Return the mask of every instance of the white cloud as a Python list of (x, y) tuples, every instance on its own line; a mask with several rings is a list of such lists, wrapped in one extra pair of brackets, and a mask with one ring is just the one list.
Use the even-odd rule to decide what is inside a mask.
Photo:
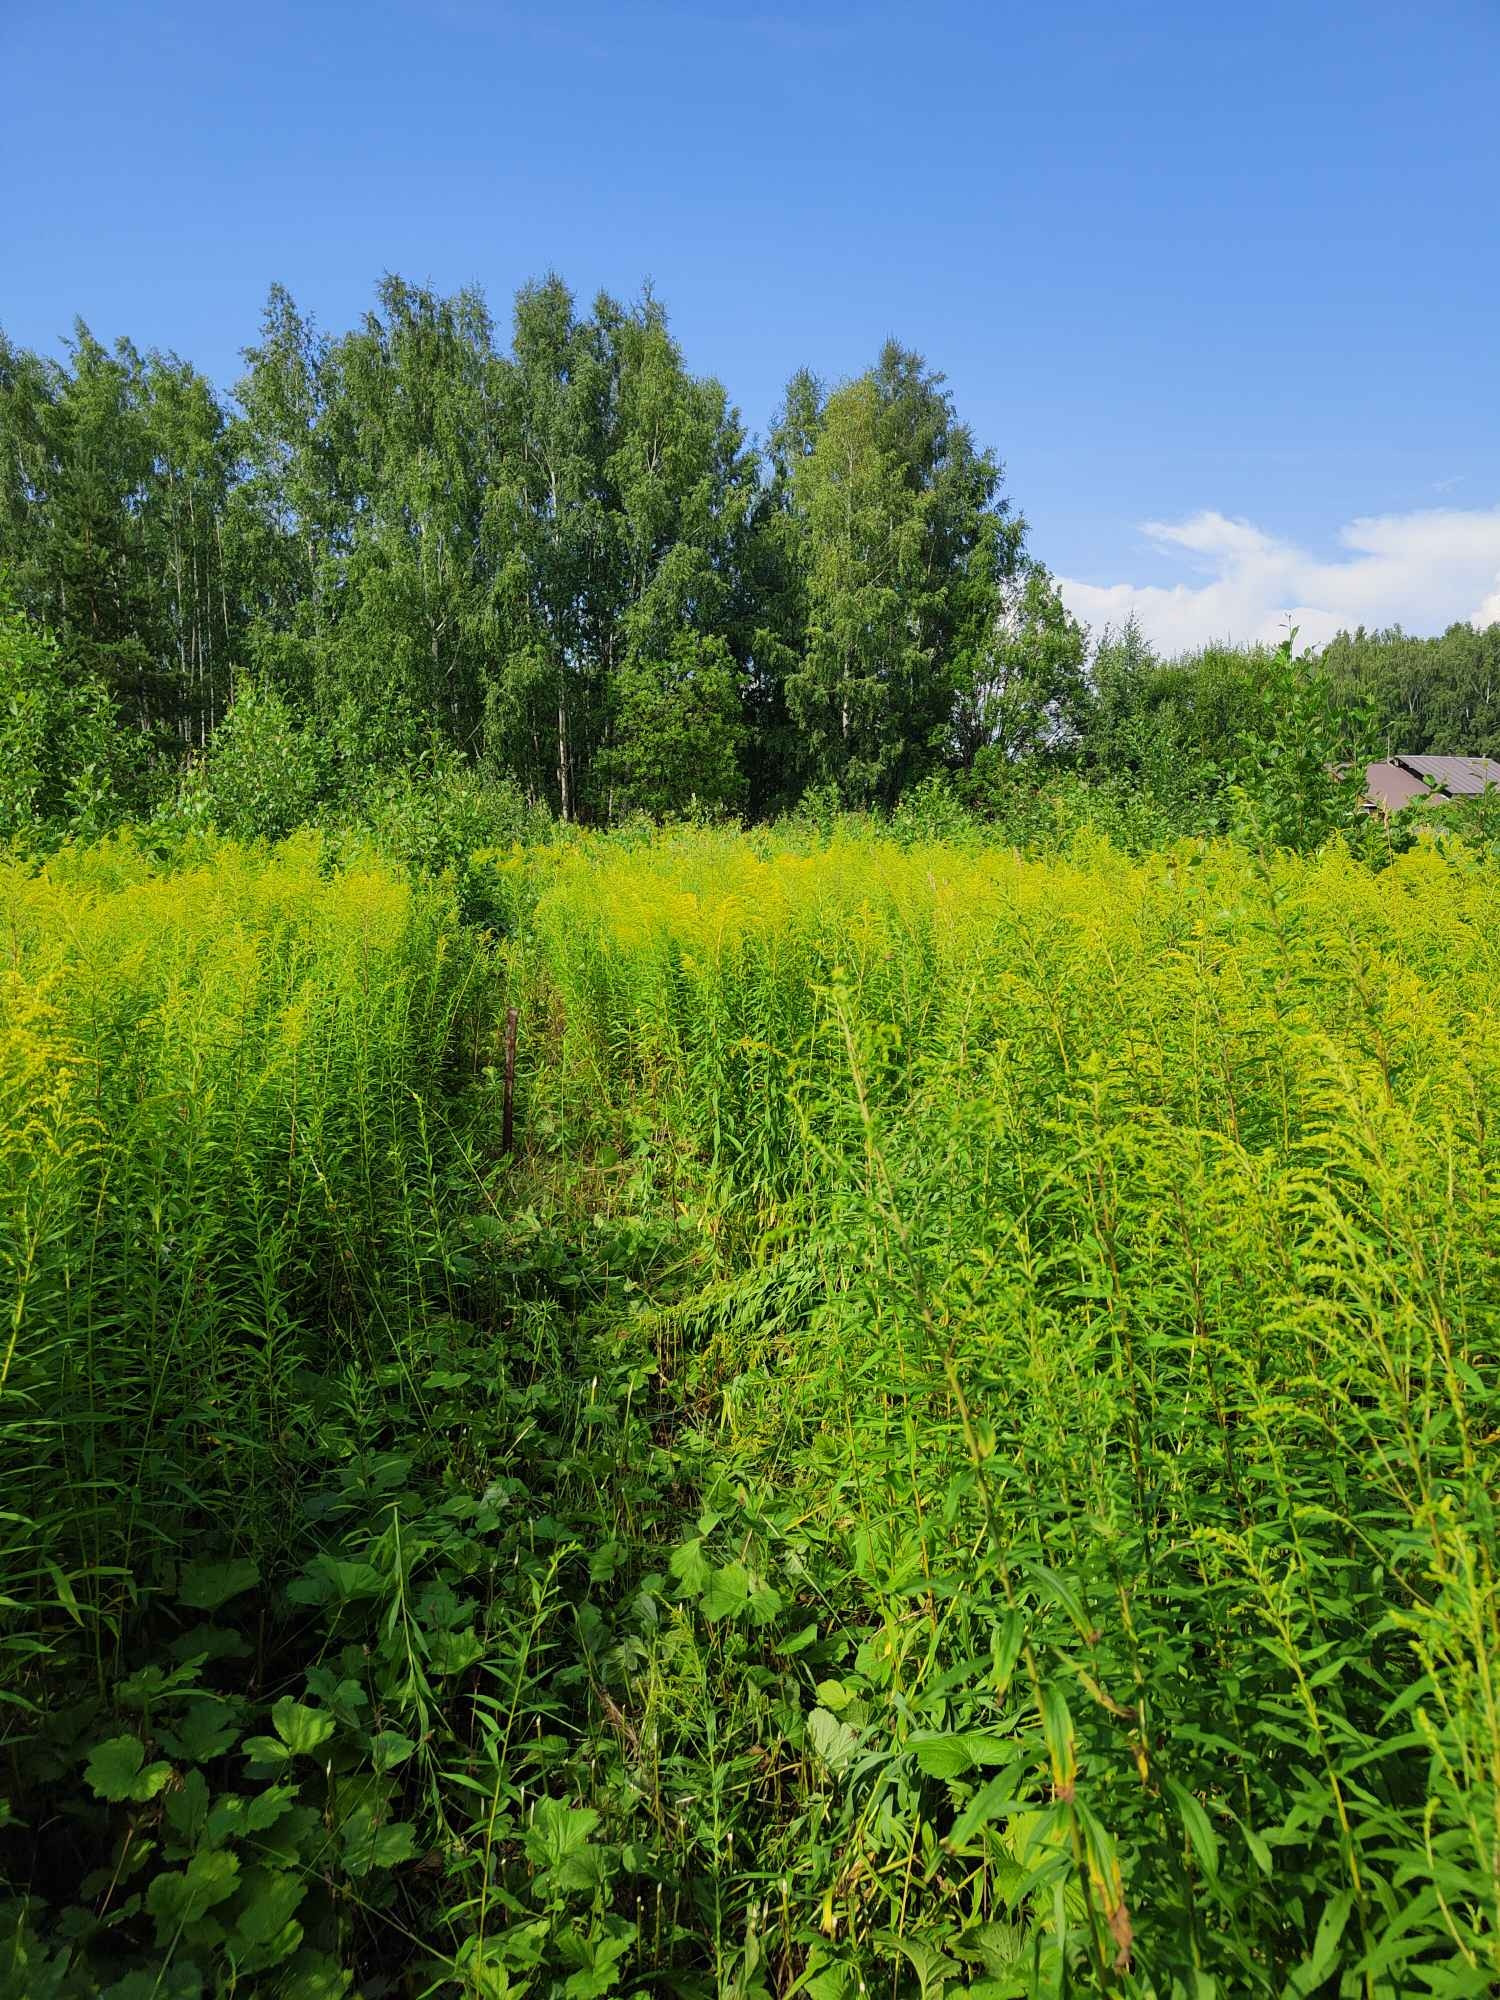
[(1415, 633), (1434, 632), (1461, 618), (1482, 625), (1500, 619), (1500, 507), (1484, 510), (1440, 509), (1356, 519), (1339, 531), (1344, 554), (1328, 562), (1249, 523), (1208, 510), (1176, 523), (1146, 522), (1141, 530), (1162, 552), (1180, 553), (1196, 579), (1168, 585), (1098, 584), (1061, 576), (1057, 582), (1068, 608), (1098, 633), (1106, 624), (1118, 628), (1133, 611), (1144, 634), (1158, 649), (1172, 653), (1216, 640), (1277, 642), (1295, 624), (1301, 645), (1320, 645), (1343, 627), (1400, 625)]

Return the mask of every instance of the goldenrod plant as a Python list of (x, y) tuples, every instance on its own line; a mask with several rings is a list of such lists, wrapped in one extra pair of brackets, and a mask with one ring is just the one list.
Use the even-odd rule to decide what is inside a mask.
[[(1500, 1984), (1500, 1598), (1496, 1585), (1498, 884), (1486, 847), (1421, 838), (1374, 869), (1336, 840), (1311, 854), (1200, 839), (1129, 857), (1086, 828), (1035, 859), (954, 823), (932, 799), (886, 831), (831, 809), (777, 829), (639, 830), (479, 851), (446, 880), (304, 834), (274, 849), (203, 836), (168, 868), (126, 839), (4, 872), (4, 1457), (0, 1465), (7, 1826), (0, 1990), (20, 1994), (253, 1994), (903, 1996), (1482, 1996)], [(519, 1010), (518, 1149), (499, 1156), (501, 1032)]]

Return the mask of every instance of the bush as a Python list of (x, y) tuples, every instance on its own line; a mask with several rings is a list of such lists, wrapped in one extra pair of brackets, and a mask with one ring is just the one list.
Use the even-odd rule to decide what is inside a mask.
[(174, 816), (187, 824), (210, 825), (231, 838), (280, 840), (309, 821), (325, 789), (325, 776), (312, 732), (299, 724), (281, 694), (270, 684), (244, 679), (199, 764), (187, 775)]
[(0, 591), (0, 841), (45, 848), (67, 837), (93, 840), (119, 822), (138, 791), (144, 775), (131, 738), (122, 728), (104, 685), (89, 675), (68, 670), (52, 637), (35, 627)]

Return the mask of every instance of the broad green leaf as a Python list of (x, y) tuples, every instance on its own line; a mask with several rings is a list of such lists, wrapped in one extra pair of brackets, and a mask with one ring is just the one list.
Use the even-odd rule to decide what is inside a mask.
[(920, 1768), (926, 1775), (947, 1779), (959, 1778), (975, 1768), (991, 1767), (1010, 1761), (1016, 1752), (1012, 1741), (975, 1730), (915, 1736), (909, 1741)]
[(812, 1710), (807, 1721), (807, 1735), (810, 1746), (823, 1763), (834, 1772), (841, 1772), (853, 1758), (859, 1742), (858, 1732), (822, 1707)]
[(538, 1800), (525, 1840), (527, 1855), (539, 1869), (538, 1888), (541, 1893), (588, 1893), (602, 1879), (604, 1854), (590, 1843), (600, 1815), (591, 1808), (575, 1808), (557, 1799)]
[(190, 1763), (205, 1763), (225, 1753), (238, 1739), (239, 1731), (232, 1719), (227, 1705), (211, 1698), (193, 1702), (175, 1726), (161, 1728), (163, 1745), (176, 1756)]
[(207, 1782), (200, 1770), (190, 1769), (185, 1775), (180, 1786), (166, 1794), (163, 1804), (164, 1816), (182, 1844), (179, 1853), (194, 1848), (206, 1827), (209, 1815), (209, 1796)]
[(398, 1767), (410, 1757), (417, 1747), (414, 1740), (398, 1732), (384, 1729), (373, 1738), (370, 1745), (374, 1767), (377, 1772), (387, 1772)]
[(213, 1611), (231, 1598), (253, 1587), (260, 1579), (259, 1565), (251, 1558), (237, 1558), (215, 1563), (191, 1563), (185, 1566), (179, 1580), (178, 1601), (190, 1608), (203, 1611)]
[(888, 1951), (906, 1958), (917, 1973), (921, 2000), (939, 2000), (948, 1984), (963, 1980), (963, 1967), (934, 1946), (920, 1939), (904, 1937), (893, 1932), (876, 1933), (875, 1943)]
[(369, 1563), (340, 1559), (324, 1554), (313, 1559), (306, 1567), (302, 1577), (288, 1585), (287, 1595), (293, 1602), (315, 1605), (329, 1603), (346, 1604), (383, 1595), (385, 1586), (379, 1571)]
[(701, 1592), (701, 1607), (706, 1618), (713, 1621), (745, 1614), (748, 1609), (750, 1590), (750, 1574), (742, 1563), (735, 1561), (723, 1567), (713, 1569)]
[[(229, 1836), (262, 1832), (275, 1825), (292, 1807), (296, 1795), (290, 1785), (277, 1785), (253, 1795), (225, 1794), (215, 1801), (208, 1816), (207, 1829), (210, 1840), (219, 1841)], [(285, 1760), (285, 1752), (279, 1744), (274, 1746)], [(264, 1743), (271, 1739), (254, 1739)]]
[(546, 1798), (537, 1801), (525, 1839), (527, 1853), (534, 1862), (545, 1867), (554, 1867), (587, 1845), (600, 1820), (598, 1812), (590, 1808), (575, 1808), (560, 1799)]
[(253, 1767), (279, 1768), (290, 1761), (291, 1753), (280, 1739), (259, 1735), (245, 1738), (241, 1748), (245, 1757)]
[(765, 1580), (752, 1574), (751, 1578), (747, 1608), (750, 1623), (755, 1626), (766, 1626), (774, 1621), (782, 1609), (782, 1599), (780, 1593)]
[(290, 1755), (311, 1755), (333, 1736), (335, 1725), (333, 1718), (324, 1712), (314, 1709), (288, 1696), (277, 1701), (271, 1711), (273, 1727)]
[(251, 1943), (262, 1944), (278, 1934), (299, 1906), (307, 1890), (306, 1880), (291, 1872), (258, 1866), (246, 1877), (241, 1905), (235, 1920), (235, 1930)]
[(428, 1666), (433, 1673), (448, 1676), (454, 1676), (465, 1672), (484, 1657), (484, 1646), (473, 1630), (460, 1631), (440, 1630), (433, 1634), (428, 1643)]
[(168, 1945), (183, 1929), (236, 1891), (240, 1867), (239, 1857), (230, 1850), (209, 1849), (195, 1855), (184, 1871), (158, 1874), (146, 1892), (146, 1907), (155, 1920), (158, 1945)]
[(112, 1802), (144, 1802), (156, 1796), (168, 1782), (173, 1767), (165, 1761), (145, 1763), (145, 1746), (137, 1736), (125, 1734), (96, 1745), (89, 1757), (83, 1776), (96, 1795)]
[(973, 1768), (973, 1761), (962, 1733), (913, 1738), (911, 1745), (919, 1767), (925, 1775), (947, 1780), (958, 1778)]
[(415, 1858), (418, 1852), (415, 1829), (407, 1822), (392, 1822), (378, 1827), (366, 1822), (367, 1808), (361, 1808), (346, 1824), (344, 1831), (344, 1863), (352, 1875), (363, 1876), (375, 1869), (393, 1867)]
[(277, 1987), (277, 2000), (344, 2000), (353, 1986), (354, 1974), (340, 1966), (334, 1958), (322, 1952), (306, 1952), (299, 1956)]
[(683, 1586), (686, 1591), (696, 1596), (701, 1594), (709, 1582), (711, 1566), (704, 1555), (702, 1536), (692, 1538), (675, 1548), (669, 1560), (669, 1571)]

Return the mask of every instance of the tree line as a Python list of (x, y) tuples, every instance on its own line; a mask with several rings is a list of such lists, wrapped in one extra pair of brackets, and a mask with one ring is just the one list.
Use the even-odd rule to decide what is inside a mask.
[[(1032, 552), (997, 459), (960, 419), (942, 376), (893, 340), (858, 378), (832, 387), (799, 370), (762, 442), (753, 439), (718, 381), (689, 372), (659, 300), (597, 298), (586, 312), (556, 276), (521, 288), (505, 344), (478, 290), (448, 296), (387, 276), (358, 326), (330, 338), (275, 287), (231, 399), (177, 355), (100, 344), (81, 323), (61, 360), (0, 343), (0, 577), (32, 635), (9, 645), (9, 762), (33, 802), (69, 794), (76, 813), (139, 811), (175, 791), (230, 717), (297, 810), (438, 764), (503, 781), (567, 821), (704, 807), (766, 817), (816, 789), (846, 805), (888, 807), (938, 773), (982, 810), (1057, 768), (1199, 802), (1254, 738), (1287, 727), (1287, 696), (1262, 649), (1210, 648), (1181, 661), (1159, 660), (1132, 626), (1090, 644)], [(1440, 639), (1345, 633), (1298, 675), (1293, 703), (1320, 754), (1370, 749), (1489, 751), (1500, 744), (1500, 631), (1455, 626)]]
[(1002, 492), (1002, 466), (958, 418), (942, 377), (893, 341), (859, 379), (830, 389), (799, 371), (763, 446), (753, 442), (719, 382), (690, 373), (654, 296), (627, 307), (601, 295), (586, 314), (556, 277), (520, 290), (506, 348), (478, 291), (447, 297), (389, 276), (359, 326), (329, 339), (275, 288), (231, 402), (179, 357), (102, 345), (80, 325), (63, 361), (0, 344), (0, 555), (19, 606), (54, 635), (69, 672), (107, 698), (155, 770), (206, 746), (244, 685), (272, 695), (310, 729), (334, 775), (406, 766), (437, 749), (483, 763), (568, 820), (702, 804), (764, 814), (819, 783), (855, 804), (888, 803), (919, 777), (1001, 733), (1039, 743), (1062, 724), (1059, 698), (1039, 683), (1031, 660), (1081, 684), (1083, 645)]

